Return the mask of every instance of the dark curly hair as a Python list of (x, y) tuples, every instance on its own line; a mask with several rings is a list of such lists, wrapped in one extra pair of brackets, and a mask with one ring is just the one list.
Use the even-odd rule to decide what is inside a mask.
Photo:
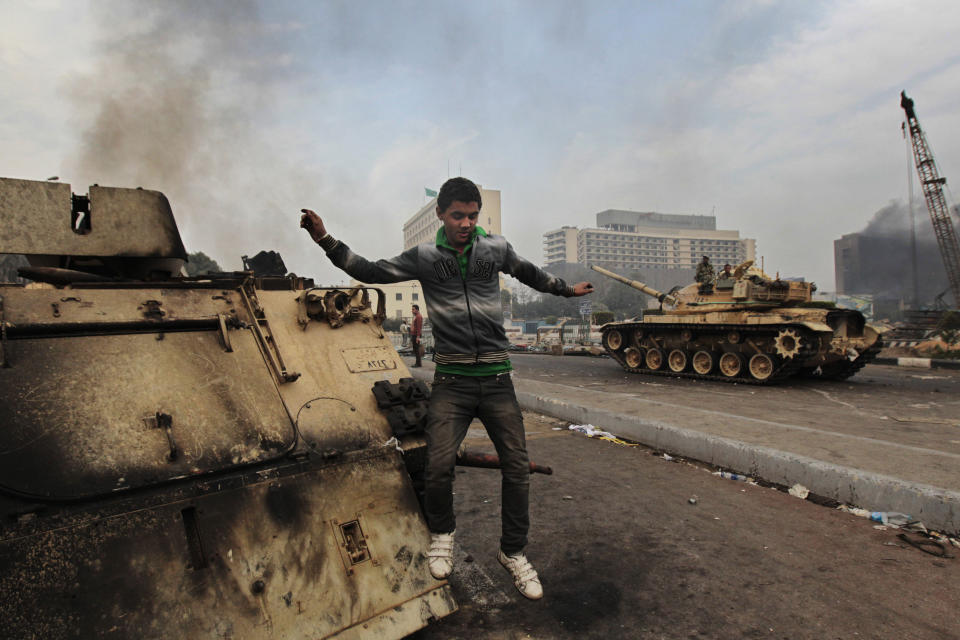
[(441, 212), (445, 212), (454, 201), (458, 201), (467, 203), (472, 202), (477, 202), (478, 207), (482, 207), (482, 202), (479, 188), (470, 180), (463, 177), (449, 178), (442, 186), (437, 197), (437, 205)]

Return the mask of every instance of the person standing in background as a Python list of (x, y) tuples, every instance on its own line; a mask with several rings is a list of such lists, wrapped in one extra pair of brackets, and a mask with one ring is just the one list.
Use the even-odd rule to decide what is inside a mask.
[(422, 334), (423, 318), (420, 312), (419, 305), (413, 303), (412, 308), (414, 319), (410, 331), (411, 340), (415, 358), (415, 363), (412, 367), (422, 367), (421, 359), (423, 354), (422, 347)]

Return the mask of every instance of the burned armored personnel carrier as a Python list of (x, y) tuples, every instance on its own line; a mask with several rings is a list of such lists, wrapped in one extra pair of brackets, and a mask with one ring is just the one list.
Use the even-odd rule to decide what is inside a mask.
[[(422, 397), (399, 383), (409, 373), (381, 329), (385, 301), (377, 289), (322, 289), (299, 277), (258, 277), (246, 272), (181, 277), (186, 256), (167, 198), (157, 191), (91, 187), (88, 195), (73, 195), (67, 184), (0, 179), (0, 253), (27, 255), (29, 284), (0, 284), (0, 608), (5, 638), (399, 638), (457, 609), (446, 582), (431, 578), (424, 555), (430, 543), (406, 466), (423, 448), (417, 438), (395, 440), (391, 425), (423, 414)], [(378, 405), (374, 385), (398, 400), (389, 416)]]
[(853, 375), (876, 356), (883, 344), (879, 332), (869, 325), (861, 313), (854, 310), (805, 306), (810, 305), (815, 285), (811, 283), (771, 279), (749, 261), (737, 267), (731, 275), (706, 284), (691, 284), (672, 294), (666, 294), (597, 266), (591, 266), (594, 270), (656, 298), (661, 304), (661, 312), (644, 313), (642, 320), (608, 323), (601, 328), (603, 347), (628, 372), (681, 376), (730, 382), (773, 383), (799, 374), (832, 379), (843, 379)]

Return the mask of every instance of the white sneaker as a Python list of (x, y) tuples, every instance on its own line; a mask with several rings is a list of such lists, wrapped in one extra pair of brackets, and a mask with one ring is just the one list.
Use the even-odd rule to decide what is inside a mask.
[(431, 533), (431, 543), (430, 548), (427, 554), (430, 573), (435, 578), (439, 580), (447, 578), (452, 571), (453, 562), (452, 555), (454, 532), (448, 533)]
[(523, 553), (510, 556), (505, 555), (501, 549), (498, 554), (498, 560), (512, 575), (515, 585), (522, 595), (529, 599), (535, 600), (543, 597), (543, 590), (537, 574)]

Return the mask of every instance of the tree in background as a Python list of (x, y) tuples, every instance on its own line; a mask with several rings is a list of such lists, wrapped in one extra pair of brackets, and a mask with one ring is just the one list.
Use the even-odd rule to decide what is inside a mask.
[(23, 255), (17, 254), (0, 254), (0, 282), (22, 283), (27, 281), (18, 277), (17, 272), (18, 268), (29, 266), (27, 259)]
[(186, 266), (186, 271), (189, 276), (195, 276), (218, 272), (222, 271), (221, 267), (211, 258), (201, 251), (188, 254), (188, 262)]
[(937, 333), (947, 345), (953, 345), (960, 342), (960, 312), (954, 311), (947, 311), (941, 318), (938, 324)]
[(388, 317), (384, 319), (382, 326), (384, 330), (394, 332), (399, 332), (401, 327), (402, 319), (394, 317)]
[(509, 290), (504, 288), (500, 292), (501, 305), (503, 313), (507, 313), (512, 311), (512, 301), (511, 294)]
[(597, 311), (593, 311), (591, 319), (592, 324), (601, 325), (614, 321), (615, 319), (614, 313), (610, 311), (601, 310)]
[[(623, 319), (638, 316), (647, 306), (648, 296), (628, 286), (599, 274), (580, 264), (568, 263), (559, 265), (551, 265), (548, 271), (569, 282), (589, 281), (595, 286), (595, 292), (586, 298), (566, 298), (541, 294), (515, 280), (513, 309), (515, 317), (533, 319), (548, 316), (579, 318), (579, 309), (582, 301), (590, 301), (595, 308), (600, 307), (611, 312), (618, 318)], [(635, 280), (644, 281), (645, 277), (642, 271), (634, 271), (624, 275)]]

